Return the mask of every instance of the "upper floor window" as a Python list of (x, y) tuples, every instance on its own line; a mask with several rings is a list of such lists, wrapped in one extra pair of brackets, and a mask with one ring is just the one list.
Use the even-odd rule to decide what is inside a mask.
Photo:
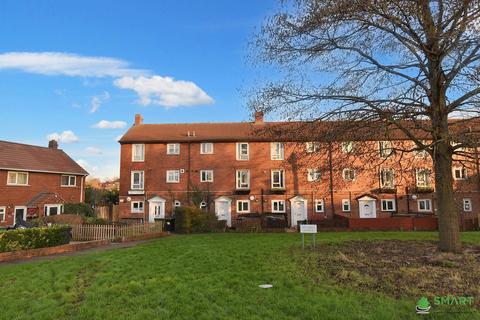
[(271, 160), (284, 160), (284, 144), (280, 142), (272, 142), (271, 145)]
[(421, 150), (419, 146), (415, 144), (415, 148), (417, 148), (418, 149), (414, 151), (414, 154), (416, 158), (426, 158), (428, 154), (427, 150), (427, 146), (428, 142), (425, 140), (421, 140), (420, 142), (426, 147), (422, 149)]
[(320, 150), (320, 143), (318, 142), (306, 142), (306, 152), (308, 153), (312, 153), (319, 152)]
[(281, 189), (285, 188), (285, 175), (284, 170), (280, 169), (278, 170), (272, 170), (271, 173), (271, 188), (274, 189)]
[(144, 188), (144, 171), (132, 171), (131, 174), (131, 189), (134, 190), (143, 190)]
[(380, 170), (380, 187), (383, 188), (394, 188), (395, 186), (395, 176), (394, 171), (393, 169), (389, 169), (385, 168)]
[(236, 159), (239, 160), (249, 160), (249, 144), (247, 143), (243, 143), (243, 142), (241, 143), (237, 143), (236, 146)]
[(76, 186), (76, 176), (66, 175), (62, 175), (61, 178), (61, 186), (65, 187), (70, 186)]
[(3, 221), (1, 222), (5, 221), (6, 213), (6, 207), (2, 206), (4, 207), (0, 207), (0, 221)]
[(428, 169), (422, 168), (424, 169), (417, 169), (416, 172), (416, 183), (417, 187), (431, 187), (430, 170)]
[(28, 185), (28, 173), (26, 172), (17, 172), (9, 171), (8, 174), (7, 184), (10, 185)]
[(282, 213), (286, 212), (285, 207), (285, 201), (283, 200), (273, 200), (271, 201), (272, 207), (272, 213)]
[(203, 154), (213, 154), (213, 143), (201, 143), (200, 148), (200, 153)]
[(324, 200), (322, 199), (316, 199), (315, 202), (315, 212), (320, 213), (320, 212), (324, 212)]
[(144, 160), (144, 150), (145, 145), (143, 144), (133, 144), (132, 147), (132, 161), (135, 162), (143, 162)]
[(239, 189), (249, 189), (250, 187), (250, 171), (246, 169), (241, 169), (243, 170), (237, 170), (236, 173), (236, 188)]
[(467, 169), (464, 167), (455, 167), (453, 170), (453, 175), (455, 180), (466, 180), (468, 177), (467, 173)]
[(310, 168), (308, 169), (307, 170), (307, 180), (310, 182), (319, 181), (321, 178), (321, 172), (319, 168), (315, 168), (315, 169)]
[(393, 153), (393, 149), (392, 142), (390, 141), (379, 141), (379, 152), (381, 157), (385, 157), (385, 158), (389, 156)]
[(356, 176), (356, 171), (353, 169), (349, 168), (345, 168), (344, 170), (343, 168), (342, 174), (343, 180), (347, 181), (351, 181), (355, 180)]
[(200, 182), (213, 182), (213, 170), (200, 170)]
[(343, 141), (341, 147), (343, 153), (349, 153), (353, 152), (354, 148), (354, 142), (352, 141)]
[(180, 181), (180, 171), (178, 170), (167, 170), (166, 173), (166, 182), (169, 183), (179, 183)]
[(250, 201), (248, 200), (237, 200), (237, 212), (242, 213), (249, 213), (250, 211)]
[(180, 144), (178, 143), (170, 143), (172, 144), (167, 144), (167, 154), (170, 155), (176, 155), (180, 154)]

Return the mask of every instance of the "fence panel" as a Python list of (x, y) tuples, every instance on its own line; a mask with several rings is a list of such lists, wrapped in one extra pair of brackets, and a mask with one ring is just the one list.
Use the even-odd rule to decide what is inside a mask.
[(72, 225), (72, 241), (110, 240), (121, 237), (128, 237), (159, 232), (163, 232), (163, 225), (160, 223), (147, 223), (145, 224), (119, 225), (81, 225), (83, 224)]

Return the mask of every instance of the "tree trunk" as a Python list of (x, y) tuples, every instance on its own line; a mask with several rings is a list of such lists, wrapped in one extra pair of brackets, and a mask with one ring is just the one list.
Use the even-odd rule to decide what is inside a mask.
[(458, 212), (455, 204), (452, 180), (452, 154), (448, 141), (438, 141), (435, 145), (433, 157), (434, 158), (435, 176), (436, 202), (438, 220), (439, 234), (439, 243), (438, 247), (440, 251), (459, 253), (461, 252), (461, 244), (459, 230)]

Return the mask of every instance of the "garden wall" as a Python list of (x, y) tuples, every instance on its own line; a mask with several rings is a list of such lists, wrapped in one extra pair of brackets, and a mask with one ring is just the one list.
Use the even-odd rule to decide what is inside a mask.
[(432, 231), (437, 230), (438, 226), (437, 217), (393, 217), (391, 218), (353, 218), (349, 219), (349, 228), (352, 230), (379, 230), (383, 231), (388, 230), (413, 231)]

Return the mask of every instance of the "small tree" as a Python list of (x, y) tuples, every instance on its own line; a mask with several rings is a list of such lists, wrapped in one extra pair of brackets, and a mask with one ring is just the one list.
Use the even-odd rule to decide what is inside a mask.
[[(256, 58), (264, 62), (277, 64), (281, 71), (281, 81), (269, 83), (252, 97), (252, 107), (256, 110), (275, 112), (287, 120), (299, 119), (311, 121), (312, 129), (301, 128), (311, 132), (312, 140), (318, 137), (317, 122), (334, 120), (335, 124), (329, 128), (323, 127), (321, 140), (332, 141), (359, 137), (359, 133), (373, 135), (384, 128), (386, 132), (396, 131), (415, 143), (414, 147), (397, 148), (399, 152), (426, 151), (433, 160), (439, 223), (439, 250), (457, 252), (461, 250), (457, 210), (455, 206), (452, 182), (452, 162), (456, 153), (460, 153), (466, 160), (473, 159), (477, 150), (480, 86), (480, 36), (479, 29), (480, 9), (479, 0), (294, 0), (285, 2), (280, 12), (267, 19), (255, 41)], [(461, 118), (453, 126), (450, 119), (454, 116)], [(286, 131), (293, 129), (285, 126)]]

